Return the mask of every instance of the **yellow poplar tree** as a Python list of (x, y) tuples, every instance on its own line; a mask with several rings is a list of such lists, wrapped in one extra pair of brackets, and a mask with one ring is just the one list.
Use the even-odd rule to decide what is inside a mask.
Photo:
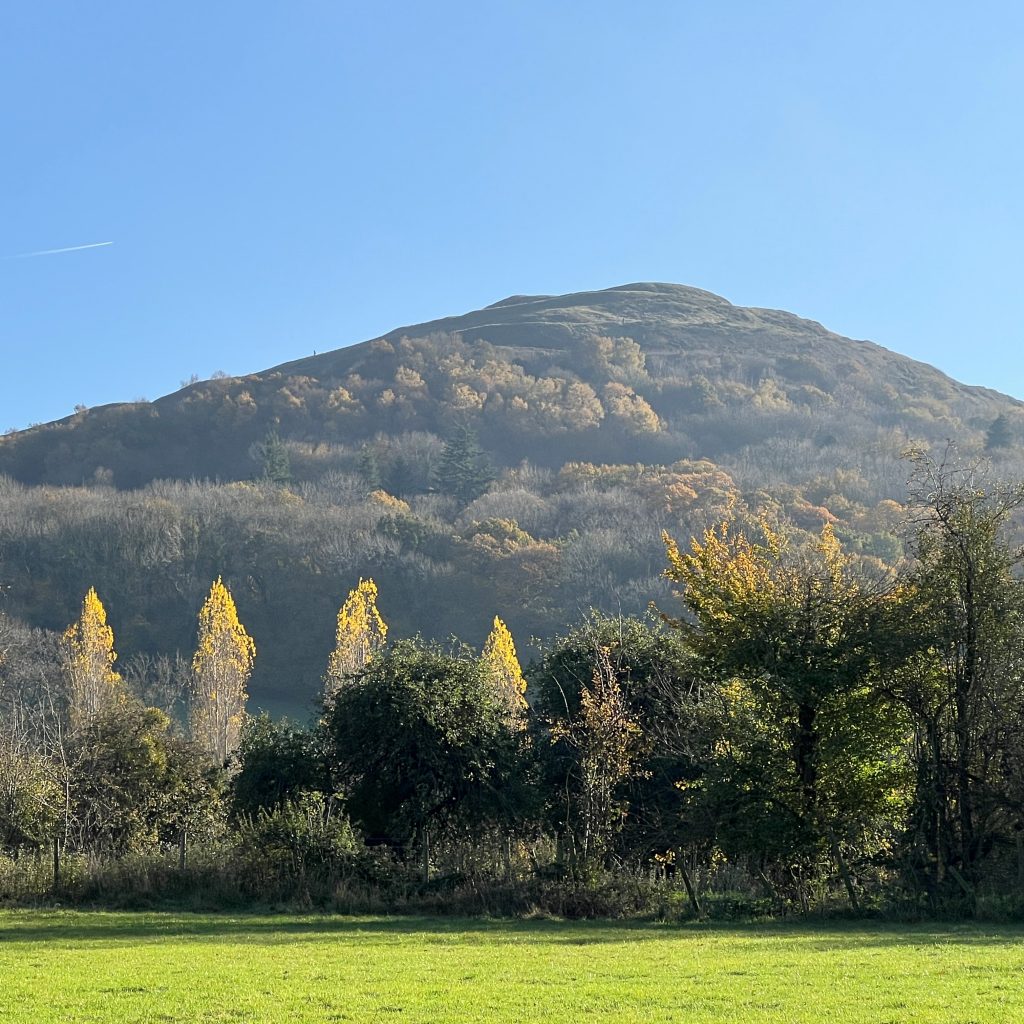
[(190, 719), (193, 737), (219, 763), (223, 763), (238, 746), (247, 698), (246, 685), (251, 674), (255, 657), (255, 645), (239, 621), (233, 598), (219, 576), (214, 583), (198, 617), (198, 642), (192, 665), (192, 695)]
[(337, 619), (335, 647), (330, 656), (324, 680), (324, 696), (328, 701), (338, 692), (347, 676), (359, 671), (368, 664), (383, 647), (387, 637), (387, 626), (379, 613), (376, 603), (378, 591), (373, 579), (364, 580), (360, 579), (357, 588), (351, 591), (338, 613)]
[(90, 588), (83, 600), (81, 615), (64, 633), (64, 663), (69, 685), (71, 725), (80, 726), (123, 697), (122, 677), (112, 668), (116, 659), (113, 632), (108, 624), (105, 609), (94, 588)]
[(515, 727), (522, 727), (527, 704), (525, 698), (526, 684), (511, 634), (501, 619), (495, 615), (492, 629), (485, 642), (482, 656), (494, 679), (500, 704), (506, 711), (508, 722)]

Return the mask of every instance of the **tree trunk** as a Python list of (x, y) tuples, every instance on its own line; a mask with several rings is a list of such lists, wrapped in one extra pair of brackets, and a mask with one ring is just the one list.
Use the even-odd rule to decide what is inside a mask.
[(828, 824), (827, 829), (831, 850), (847, 892), (853, 911), (858, 914), (860, 913), (860, 906), (853, 880), (832, 827)]
[(422, 880), (424, 884), (428, 884), (430, 879), (430, 852), (429, 833), (425, 824), (421, 828), (421, 844), (422, 866)]
[(703, 912), (702, 907), (698, 896), (695, 890), (680, 851), (679, 857), (677, 855), (676, 866), (678, 871), (681, 876), (692, 908), (696, 917), (703, 917)]

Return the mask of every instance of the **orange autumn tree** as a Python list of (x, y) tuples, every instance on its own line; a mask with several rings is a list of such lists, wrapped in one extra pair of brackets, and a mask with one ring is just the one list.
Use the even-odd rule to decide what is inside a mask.
[(248, 697), (246, 689), (255, 658), (255, 645), (238, 619), (235, 603), (228, 589), (219, 577), (211, 586), (210, 592), (198, 616), (198, 642), (192, 665), (192, 686), (190, 720), (193, 738), (219, 763), (224, 763), (238, 746)]
[(83, 600), (80, 616), (63, 634), (65, 672), (68, 680), (70, 713), (72, 725), (78, 727), (92, 720), (101, 712), (124, 697), (123, 678), (112, 668), (116, 658), (113, 631), (107, 623), (106, 611), (94, 588), (90, 588)]
[(484, 644), (482, 658), (494, 681), (498, 702), (504, 712), (506, 720), (511, 727), (518, 729), (525, 727), (525, 712), (528, 704), (525, 699), (526, 683), (510, 631), (499, 617), (495, 616), (492, 628)]
[(372, 579), (360, 580), (356, 588), (351, 591), (337, 615), (335, 647), (330, 656), (324, 679), (324, 700), (329, 701), (335, 696), (347, 677), (363, 669), (384, 646), (387, 635), (387, 626), (377, 608), (377, 587)]

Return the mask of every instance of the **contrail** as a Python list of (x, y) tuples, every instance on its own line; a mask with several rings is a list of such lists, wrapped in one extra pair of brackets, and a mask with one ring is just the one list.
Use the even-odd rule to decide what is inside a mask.
[(108, 246), (112, 245), (113, 241), (105, 241), (101, 242), (93, 243), (69, 247), (43, 250), (18, 254), (7, 258), (28, 258), (46, 255), (57, 254)]

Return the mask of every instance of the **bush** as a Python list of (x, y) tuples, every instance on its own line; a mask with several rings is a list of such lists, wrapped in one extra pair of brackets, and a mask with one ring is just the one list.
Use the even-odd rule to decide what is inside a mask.
[(326, 798), (320, 792), (306, 792), (292, 800), (286, 800), (271, 809), (261, 808), (255, 814), (242, 816), (238, 819), (233, 857), (238, 869), (243, 892), (261, 899), (322, 901), (330, 896), (340, 878), (347, 873), (351, 875), (361, 844), (348, 819), (340, 810), (336, 798)]

